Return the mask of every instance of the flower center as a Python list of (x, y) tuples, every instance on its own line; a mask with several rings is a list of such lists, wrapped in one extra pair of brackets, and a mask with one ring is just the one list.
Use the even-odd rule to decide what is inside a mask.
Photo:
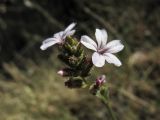
[(103, 54), (109, 49), (105, 48), (102, 48), (104, 49), (99, 49), (97, 52), (101, 54)]

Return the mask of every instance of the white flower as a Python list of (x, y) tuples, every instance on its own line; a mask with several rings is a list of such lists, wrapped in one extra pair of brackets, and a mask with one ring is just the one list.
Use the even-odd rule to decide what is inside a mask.
[(49, 47), (55, 44), (63, 44), (65, 40), (66, 37), (68, 36), (72, 36), (75, 32), (76, 31), (72, 29), (75, 27), (76, 23), (74, 23), (70, 24), (64, 31), (61, 31), (55, 34), (54, 35), (53, 37), (45, 39), (42, 43), (42, 45), (40, 47), (41, 50), (45, 50)]
[(120, 40), (114, 40), (108, 43), (107, 42), (108, 35), (107, 34), (106, 30), (102, 29), (104, 30), (96, 29), (95, 35), (96, 37), (97, 43), (89, 37), (85, 35), (81, 37), (81, 43), (86, 47), (90, 49), (95, 51), (92, 56), (92, 60), (93, 64), (97, 67), (101, 67), (104, 66), (105, 62), (105, 59), (108, 63), (116, 65), (117, 66), (121, 66), (121, 63), (119, 59), (114, 55), (111, 53), (116, 53), (120, 51), (124, 48), (124, 45), (121, 44)]

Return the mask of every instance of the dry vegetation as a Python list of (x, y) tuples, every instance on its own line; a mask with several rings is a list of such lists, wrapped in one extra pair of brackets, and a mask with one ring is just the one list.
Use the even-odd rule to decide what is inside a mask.
[(0, 120), (102, 120), (111, 119), (106, 108), (100, 100), (89, 94), (87, 90), (73, 89), (69, 89), (64, 86), (64, 79), (56, 74), (57, 70), (61, 68), (61, 65), (56, 57), (57, 51), (53, 47), (46, 51), (40, 51), (39, 47), (43, 39), (50, 36), (55, 32), (59, 31), (66, 25), (73, 21), (77, 21), (78, 25), (77, 39), (81, 34), (88, 34), (94, 37), (94, 32), (95, 28), (107, 28), (109, 35), (109, 39), (121, 39), (125, 45), (125, 49), (121, 53), (119, 57), (123, 63), (123, 66), (119, 68), (108, 64), (99, 71), (98, 69), (94, 68), (94, 73), (95, 73), (91, 79), (94, 79), (99, 72), (106, 74), (108, 82), (110, 86), (111, 105), (118, 119), (119, 120), (159, 120), (160, 118), (160, 62), (160, 32), (160, 4), (159, 0), (147, 0), (143, 1), (135, 0), (124, 0), (123, 2), (118, 0), (73, 0), (39, 0), (39, 3), (35, 0), (2, 0), (0, 3), (0, 82)]

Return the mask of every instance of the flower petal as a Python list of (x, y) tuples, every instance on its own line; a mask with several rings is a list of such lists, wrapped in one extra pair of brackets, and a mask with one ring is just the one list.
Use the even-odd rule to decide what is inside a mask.
[(85, 35), (81, 37), (81, 41), (80, 42), (86, 47), (95, 51), (97, 51), (97, 44), (89, 37)]
[(54, 34), (53, 37), (57, 39), (60, 39), (61, 40), (63, 36), (64, 32), (62, 31), (59, 32)]
[(124, 46), (125, 45), (119, 44), (121, 45), (118, 45), (114, 47), (108, 48), (107, 52), (110, 53), (116, 53), (122, 50), (123, 50)]
[(76, 30), (70, 30), (72, 31), (68, 31), (63, 37), (64, 40), (67, 36), (71, 36), (74, 35), (75, 31)]
[(100, 48), (104, 46), (106, 44), (107, 40), (107, 36), (108, 36), (106, 31), (103, 29), (104, 30), (97, 29), (96, 30), (95, 34), (98, 45), (98, 48)]
[(92, 60), (93, 64), (97, 67), (101, 67), (104, 66), (105, 62), (105, 57), (102, 55), (96, 52), (94, 52), (92, 56)]
[(110, 42), (106, 45), (105, 45), (104, 49), (107, 49), (107, 52), (110, 53), (116, 53), (120, 51), (124, 48), (124, 46), (121, 42), (120, 40), (114, 40)]
[(76, 23), (71, 23), (64, 31), (64, 33), (68, 33), (66, 32), (70, 31), (75, 27)]
[(108, 36), (107, 31), (104, 29), (101, 30), (101, 31), (103, 35), (103, 41), (102, 42), (103, 46), (105, 46), (107, 42)]
[(49, 38), (43, 41), (41, 46), (40, 47), (41, 50), (45, 50), (49, 47), (57, 43), (59, 43), (59, 40), (55, 38)]
[(72, 36), (76, 31), (75, 30), (71, 30), (71, 31), (67, 33), (67, 36)]
[(103, 54), (105, 58), (108, 63), (113, 64), (119, 67), (119, 66), (123, 65), (122, 64), (118, 58), (114, 55), (110, 53), (105, 53)]

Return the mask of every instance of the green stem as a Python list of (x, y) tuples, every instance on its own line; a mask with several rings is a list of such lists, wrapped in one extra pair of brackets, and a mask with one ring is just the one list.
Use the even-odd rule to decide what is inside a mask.
[(101, 99), (106, 106), (110, 115), (111, 115), (112, 120), (117, 120), (117, 119), (110, 105), (109, 100), (106, 100), (104, 96), (101, 96)]

